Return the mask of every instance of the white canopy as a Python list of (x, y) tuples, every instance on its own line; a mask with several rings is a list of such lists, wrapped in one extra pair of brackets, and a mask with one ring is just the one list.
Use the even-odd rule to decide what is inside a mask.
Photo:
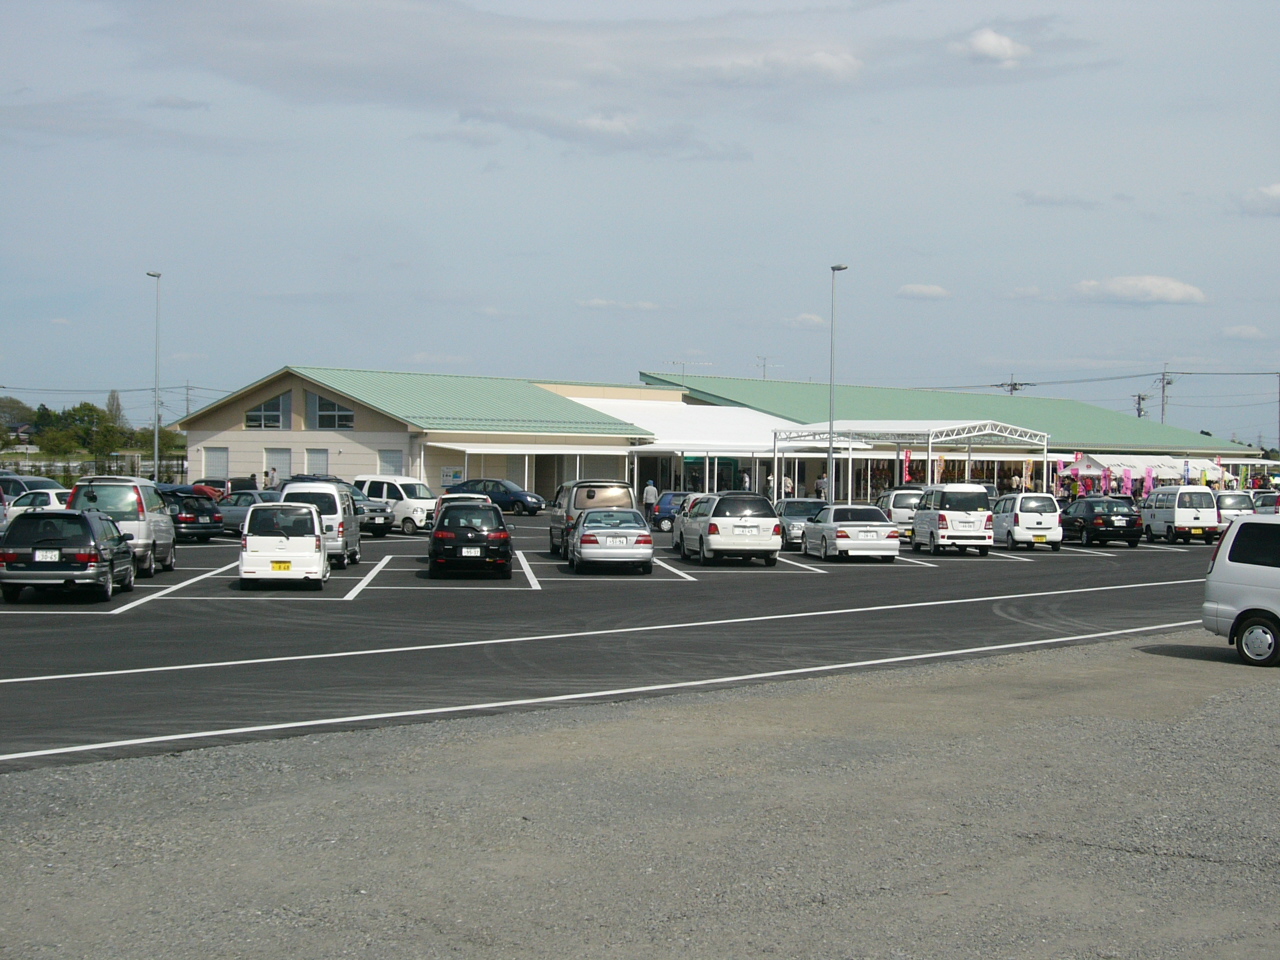
[(1188, 473), (1194, 482), (1198, 482), (1202, 472), (1210, 481), (1217, 481), (1231, 475), (1224, 467), (1220, 467), (1212, 460), (1204, 458), (1181, 458), (1168, 456), (1087, 454), (1064, 467), (1058, 474), (1095, 478), (1101, 477), (1105, 469), (1109, 470), (1111, 475), (1119, 479), (1127, 468), (1135, 480), (1141, 481), (1147, 469), (1151, 468), (1155, 479), (1159, 481), (1179, 481)]
[(739, 458), (772, 456), (775, 430), (797, 428), (794, 422), (747, 408), (691, 404), (673, 401), (665, 401), (574, 397), (575, 401), (603, 413), (636, 425), (653, 434), (654, 442), (631, 448), (630, 452), (642, 456), (680, 454)]

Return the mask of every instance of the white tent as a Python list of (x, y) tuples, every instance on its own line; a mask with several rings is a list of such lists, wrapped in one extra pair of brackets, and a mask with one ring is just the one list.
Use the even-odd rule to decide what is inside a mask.
[(1105, 470), (1109, 470), (1111, 476), (1118, 480), (1123, 477), (1124, 470), (1129, 468), (1134, 483), (1141, 484), (1149, 467), (1152, 471), (1153, 479), (1159, 482), (1178, 482), (1188, 475), (1192, 482), (1199, 482), (1202, 474), (1211, 482), (1235, 476), (1212, 460), (1204, 458), (1180, 458), (1167, 456), (1086, 454), (1079, 459), (1064, 466), (1059, 472), (1060, 477), (1070, 476), (1087, 477), (1096, 479), (1102, 477)]

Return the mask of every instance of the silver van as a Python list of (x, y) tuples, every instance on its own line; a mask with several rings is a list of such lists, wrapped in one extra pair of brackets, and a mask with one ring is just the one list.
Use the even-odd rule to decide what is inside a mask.
[(167, 572), (176, 568), (176, 537), (172, 516), (177, 508), (169, 509), (152, 481), (144, 478), (121, 476), (88, 476), (76, 481), (67, 502), (67, 508), (74, 510), (95, 510), (112, 518), (123, 533), (132, 535), (131, 547), (133, 551), (137, 576), (147, 578), (154, 576), (157, 563)]
[(316, 507), (322, 519), (324, 544), (332, 566), (342, 569), (349, 564), (357, 564), (361, 561), (359, 516), (350, 492), (343, 485), (324, 481), (289, 481), (281, 489), (281, 502), (309, 503)]
[(946, 483), (926, 488), (914, 516), (910, 541), (913, 552), (919, 552), (926, 545), (932, 555), (939, 555), (944, 547), (953, 546), (962, 554), (970, 547), (974, 547), (980, 556), (986, 556), (993, 542), (993, 519), (988, 491), (983, 485), (975, 483)]
[(1280, 662), (1280, 515), (1246, 515), (1233, 522), (1216, 546), (1206, 574), (1202, 621), (1206, 630), (1227, 638), (1245, 664), (1270, 667)]
[(635, 510), (639, 509), (633, 489), (625, 480), (577, 480), (561, 484), (547, 508), (549, 520), (549, 550), (554, 555), (567, 556), (567, 529), (571, 529), (578, 516), (583, 510), (599, 507), (610, 507)]

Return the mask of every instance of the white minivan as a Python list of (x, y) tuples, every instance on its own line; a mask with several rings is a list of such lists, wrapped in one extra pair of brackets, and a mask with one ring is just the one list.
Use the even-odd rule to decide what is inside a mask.
[(1162, 536), (1170, 543), (1181, 541), (1188, 544), (1193, 537), (1202, 537), (1205, 543), (1212, 543), (1218, 536), (1222, 525), (1213, 491), (1209, 487), (1198, 485), (1159, 486), (1144, 500), (1141, 512), (1145, 536), (1149, 543)]
[(261, 581), (293, 580), (306, 582), (312, 589), (321, 590), (330, 573), (330, 566), (322, 532), (323, 520), (314, 504), (299, 502), (264, 502), (250, 507), (243, 526), (238, 572), (240, 589), (249, 589)]
[(986, 556), (993, 542), (993, 519), (988, 492), (984, 485), (973, 483), (946, 483), (926, 488), (916, 511), (910, 543), (914, 553), (927, 546), (931, 554), (939, 555), (944, 547), (953, 546), (963, 553), (973, 546), (980, 556)]
[(1064, 534), (1059, 506), (1055, 498), (1046, 494), (1028, 493), (1007, 494), (997, 500), (993, 509), (993, 539), (1011, 550), (1022, 544), (1033, 550), (1036, 544), (1047, 544), (1054, 551), (1060, 551)]
[(419, 480), (404, 475), (357, 475), (353, 483), (370, 499), (388, 503), (392, 508), (395, 524), (405, 535), (413, 535), (420, 529), (427, 529), (431, 524), (438, 499), (426, 484)]
[(1257, 666), (1280, 665), (1280, 516), (1245, 516), (1231, 525), (1215, 549), (1206, 574), (1202, 621), (1206, 629), (1229, 640), (1244, 663)]

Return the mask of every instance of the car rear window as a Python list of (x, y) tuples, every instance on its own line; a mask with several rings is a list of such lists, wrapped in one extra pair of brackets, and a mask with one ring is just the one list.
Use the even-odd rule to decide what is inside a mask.
[(1050, 497), (1024, 497), (1018, 505), (1017, 509), (1021, 512), (1043, 514), (1058, 513), (1058, 506), (1056, 500)]
[(911, 492), (909, 493), (894, 494), (892, 505), (893, 508), (906, 509), (912, 508), (917, 506), (922, 498), (922, 492)]
[(483, 530), (500, 529), (503, 525), (501, 513), (497, 508), (486, 506), (458, 506), (450, 505), (443, 510), (437, 524), (437, 529), (452, 530), (462, 528), (471, 528)]
[(582, 522), (584, 527), (609, 527), (646, 528), (647, 524), (642, 515), (633, 510), (592, 510), (585, 514)]
[(1250, 510), (1254, 508), (1254, 502), (1251, 496), (1247, 494), (1233, 493), (1235, 494), (1220, 494), (1218, 497), (1218, 508), (1223, 509)]
[(1280, 525), (1261, 523), (1251, 523), (1245, 522), (1238, 528), (1228, 556), (1230, 562), (1235, 563), (1273, 567), (1280, 567)]
[(848, 522), (887, 522), (887, 517), (880, 509), (873, 507), (846, 507), (833, 510), (833, 521), (837, 523)]
[(726, 497), (720, 499), (715, 505), (712, 516), (721, 517), (746, 517), (751, 516), (776, 517), (776, 513), (767, 499), (763, 497)]
[(580, 510), (595, 507), (632, 507), (632, 496), (630, 487), (620, 486), (590, 486), (577, 488), (574, 495), (574, 508)]
[(313, 513), (304, 507), (273, 506), (251, 510), (247, 531), (248, 535), (261, 536), (283, 535), (287, 537), (297, 537), (314, 536), (316, 533)]
[(1279, 495), (1275, 493), (1259, 493), (1254, 496), (1255, 505), (1259, 507), (1266, 506), (1270, 507), (1276, 504)]
[(319, 491), (312, 492), (300, 491), (289, 491), (284, 494), (284, 502), (309, 503), (315, 505), (322, 516), (332, 516), (339, 513), (335, 495)]
[(10, 524), (3, 541), (6, 547), (27, 547), (46, 544), (53, 544), (77, 546), (90, 544), (91, 534), (88, 522), (85, 518), (77, 516), (67, 517), (57, 517), (38, 514), (24, 513), (15, 518)]
[(1095, 515), (1099, 514), (1110, 515), (1130, 515), (1136, 513), (1135, 507), (1123, 501), (1107, 500), (1100, 500), (1093, 503), (1093, 508)]
[(1206, 509), (1215, 509), (1213, 494), (1206, 492), (1183, 492), (1178, 495), (1177, 502), (1177, 508)]
[(814, 515), (826, 505), (824, 501), (812, 500), (814, 501), (790, 501), (783, 504), (782, 513), (783, 517), (809, 517)]
[(94, 510), (107, 514), (115, 520), (138, 520), (139, 505), (134, 487), (130, 485), (100, 484), (89, 484), (77, 488), (73, 501), (68, 505), (73, 509), (83, 509)]
[(951, 491), (944, 491), (939, 509), (966, 512), (986, 511), (990, 509), (990, 502), (987, 492)]

